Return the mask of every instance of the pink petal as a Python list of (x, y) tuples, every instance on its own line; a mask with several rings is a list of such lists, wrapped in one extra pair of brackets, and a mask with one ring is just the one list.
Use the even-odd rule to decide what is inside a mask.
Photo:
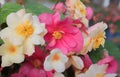
[(115, 59), (113, 58), (115, 57), (109, 57), (111, 56), (107, 57), (99, 61), (98, 64), (105, 64), (110, 62)]
[(60, 20), (60, 15), (57, 11), (54, 15), (53, 13), (53, 18), (54, 24), (57, 24)]
[(57, 41), (53, 38), (48, 45), (50, 47), (51, 47), (55, 46), (56, 42)]
[(114, 60), (110, 62), (107, 69), (107, 73), (117, 73), (118, 69), (118, 63)]
[(52, 14), (48, 13), (42, 13), (44, 14), (40, 14), (39, 17), (40, 22), (42, 22), (46, 24), (47, 25), (53, 24), (52, 23), (53, 19), (52, 21)]
[(76, 47), (77, 44), (75, 39), (71, 37), (74, 37), (72, 36), (67, 34), (65, 35), (64, 35), (63, 39), (64, 41), (68, 46), (73, 48)]
[(33, 71), (32, 69), (29, 75), (29, 77), (46, 77), (46, 75), (45, 71), (37, 69), (33, 69)]

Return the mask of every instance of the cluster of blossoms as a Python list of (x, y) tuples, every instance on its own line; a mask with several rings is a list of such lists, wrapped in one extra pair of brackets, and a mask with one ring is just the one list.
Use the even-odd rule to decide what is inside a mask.
[[(91, 49), (96, 50), (100, 45), (104, 47), (105, 39), (105, 29), (107, 29), (107, 25), (103, 22), (100, 22), (96, 24), (91, 27), (89, 27), (88, 23), (92, 16), (93, 12), (91, 8), (90, 7), (86, 8), (86, 6), (79, 0), (66, 0), (66, 6), (64, 6), (62, 2), (57, 4), (51, 8), (54, 12), (53, 14), (47, 13), (43, 13), (38, 16), (33, 15), (30, 13), (26, 13), (25, 9), (22, 9), (15, 13), (12, 13), (7, 16), (6, 21), (6, 22), (8, 26), (0, 31), (0, 35), (1, 39), (5, 42), (0, 47), (0, 54), (2, 58), (1, 68), (11, 66), (12, 64), (17, 63), (17, 64), (22, 63), (19, 72), (12, 74), (11, 77), (65, 77), (63, 73), (65, 71), (72, 66), (73, 68), (75, 77), (114, 77), (116, 76), (117, 68), (117, 64), (113, 57), (109, 56), (107, 52), (104, 53), (104, 58), (97, 63), (93, 64), (87, 52), (91, 52), (93, 50)], [(65, 18), (61, 20), (61, 18), (60, 13), (61, 13), (65, 14)]]

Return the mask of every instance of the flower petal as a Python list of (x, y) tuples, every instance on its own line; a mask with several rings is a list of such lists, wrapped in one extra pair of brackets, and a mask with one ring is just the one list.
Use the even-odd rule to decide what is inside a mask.
[(29, 56), (31, 56), (35, 51), (35, 49), (33, 43), (30, 43), (32, 42), (28, 39), (24, 44), (24, 53)]
[(72, 56), (71, 59), (72, 57), (71, 61), (75, 68), (79, 69), (80, 70), (84, 68), (84, 64), (81, 58), (77, 56)]
[(25, 9), (22, 9), (17, 12), (16, 13), (18, 16), (22, 18), (25, 14), (26, 13)]
[(1, 65), (2, 67), (11, 66), (13, 63), (9, 61), (9, 56), (8, 55), (4, 55), (3, 57), (2, 55), (2, 64)]
[(48, 59), (49, 59), (49, 56), (47, 56), (44, 63), (44, 69), (47, 71), (49, 71), (53, 69), (52, 65), (51, 64)]
[(32, 23), (32, 14), (30, 13), (26, 13), (28, 14), (25, 14), (22, 20), (22, 22), (28, 21)]
[(14, 45), (18, 45), (22, 44), (22, 43), (24, 39), (24, 38), (17, 35), (14, 31), (9, 28), (6, 28), (2, 30), (1, 29), (0, 36), (3, 40), (4, 39), (6, 38), (10, 40), (10, 43), (11, 41)]
[(20, 63), (24, 61), (24, 55), (22, 54), (16, 54), (18, 55), (11, 56), (9, 57), (11, 61), (11, 62), (16, 63)]
[(64, 42), (69, 46), (73, 48), (76, 47), (77, 44), (74, 38), (71, 37), (73, 36), (65, 35), (63, 38)]
[(15, 13), (12, 13), (8, 15), (6, 19), (7, 23), (8, 26), (12, 28), (15, 28), (17, 25), (18, 27), (18, 25), (21, 21), (20, 17)]
[(30, 37), (30, 41), (31, 40), (33, 44), (37, 45), (41, 45), (39, 44), (44, 45), (45, 43), (45, 39), (44, 41), (43, 37), (37, 35), (33, 35)]
[(66, 77), (61, 73), (55, 72), (53, 77)]
[(64, 72), (65, 70), (65, 64), (60, 61), (55, 61), (57, 62), (53, 62), (52, 65), (56, 72)]

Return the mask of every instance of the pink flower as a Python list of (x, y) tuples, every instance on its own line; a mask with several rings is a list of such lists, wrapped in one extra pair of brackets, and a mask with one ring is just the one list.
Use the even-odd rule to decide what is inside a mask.
[(115, 60), (113, 56), (109, 56), (107, 52), (104, 53), (104, 58), (99, 61), (98, 64), (102, 65), (103, 64), (108, 64), (107, 71), (107, 73), (116, 73), (118, 70), (118, 64)]
[(80, 51), (83, 47), (83, 38), (82, 34), (79, 29), (71, 25), (73, 24), (71, 19), (67, 18), (61, 21), (60, 18), (60, 14), (58, 13), (53, 14), (45, 13), (43, 15), (42, 13), (39, 17), (39, 19), (40, 21), (45, 23), (46, 25), (46, 29), (47, 27), (48, 32), (45, 37), (46, 42), (48, 43), (47, 48), (48, 49), (53, 50), (51, 49), (57, 48), (61, 49), (64, 54), (68, 54), (70, 52), (76, 52)]
[(92, 19), (93, 15), (93, 9), (91, 7), (87, 7), (86, 10), (87, 14), (86, 17), (88, 20)]
[(51, 9), (55, 11), (55, 12), (64, 13), (66, 12), (66, 8), (62, 2), (60, 2), (51, 7)]

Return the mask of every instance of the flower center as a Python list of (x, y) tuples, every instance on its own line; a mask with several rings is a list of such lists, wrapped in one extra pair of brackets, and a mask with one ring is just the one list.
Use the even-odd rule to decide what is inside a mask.
[(95, 39), (93, 46), (94, 51), (97, 47), (98, 49), (100, 45), (104, 46), (105, 41), (104, 37), (104, 33), (102, 31), (101, 33), (94, 37), (94, 41)]
[(60, 58), (61, 57), (57, 54), (55, 54), (52, 59), (54, 61), (58, 61)]
[(104, 74), (97, 74), (96, 77), (104, 77)]
[(8, 49), (10, 53), (15, 53), (16, 51), (16, 47), (12, 45), (10, 45)]
[(55, 39), (61, 39), (62, 37), (62, 33), (58, 31), (54, 31), (53, 34), (52, 34)]
[(28, 37), (32, 34), (34, 30), (31, 23), (28, 21), (27, 21), (23, 23), (18, 25), (15, 30), (16, 30), (17, 34), (18, 34), (26, 38)]

